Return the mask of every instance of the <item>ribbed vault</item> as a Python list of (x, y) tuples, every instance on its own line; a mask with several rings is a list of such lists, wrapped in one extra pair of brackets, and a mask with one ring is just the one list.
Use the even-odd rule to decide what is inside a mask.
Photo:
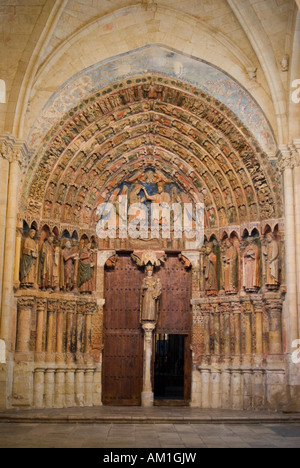
[(27, 201), (27, 206), (22, 206), (23, 216), (29, 224), (34, 221), (38, 224), (50, 223), (71, 229), (94, 230), (96, 221), (95, 211), (100, 202), (110, 199), (122, 182), (135, 180), (150, 168), (155, 169), (161, 180), (175, 182), (190, 200), (204, 200), (206, 212), (206, 228), (212, 230), (231, 225), (236, 226), (255, 224), (280, 218), (282, 214), (282, 203), (279, 186), (273, 167), (249, 131), (230, 110), (212, 97), (183, 83), (171, 82), (159, 76), (153, 77), (139, 77), (119, 83), (92, 96), (73, 109), (46, 135), (40, 148), (32, 160), (27, 172), (22, 199)]

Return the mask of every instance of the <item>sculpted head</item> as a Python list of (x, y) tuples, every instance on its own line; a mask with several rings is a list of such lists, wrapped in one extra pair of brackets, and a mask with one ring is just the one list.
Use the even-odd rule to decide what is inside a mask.
[(34, 238), (36, 234), (36, 231), (34, 229), (30, 229), (28, 233), (28, 235), (31, 239), (35, 239)]
[(149, 264), (149, 265), (146, 266), (146, 276), (150, 278), (153, 276), (154, 267), (153, 266)]
[(206, 244), (206, 254), (209, 255), (213, 252), (213, 244), (210, 242)]
[(157, 185), (158, 193), (161, 194), (164, 192), (164, 184), (161, 182), (160, 181)]

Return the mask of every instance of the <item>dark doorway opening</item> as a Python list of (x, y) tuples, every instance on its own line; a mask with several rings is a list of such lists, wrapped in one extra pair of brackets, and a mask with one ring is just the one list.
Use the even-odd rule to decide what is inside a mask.
[(154, 396), (156, 401), (180, 401), (184, 402), (185, 398), (185, 347), (186, 335), (179, 335), (155, 334), (155, 351), (154, 374)]

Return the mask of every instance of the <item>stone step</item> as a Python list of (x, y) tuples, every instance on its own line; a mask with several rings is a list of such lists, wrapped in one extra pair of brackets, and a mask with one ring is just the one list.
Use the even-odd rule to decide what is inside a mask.
[(276, 424), (300, 424), (300, 413), (282, 413), (264, 412), (213, 410), (202, 410), (190, 408), (166, 408), (158, 407), (145, 409), (138, 407), (123, 408), (115, 407), (98, 407), (96, 408), (85, 408), (51, 409), (21, 411), (17, 410), (11, 410), (0, 413), (0, 423), (7, 423), (30, 424), (36, 423), (55, 424), (168, 424)]

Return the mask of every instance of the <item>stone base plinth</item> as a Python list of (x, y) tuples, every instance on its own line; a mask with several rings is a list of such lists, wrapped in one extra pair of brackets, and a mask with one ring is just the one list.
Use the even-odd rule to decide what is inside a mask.
[(141, 406), (145, 408), (149, 407), (153, 407), (154, 405), (154, 396), (153, 392), (142, 392), (141, 397), (141, 402), (142, 400)]

